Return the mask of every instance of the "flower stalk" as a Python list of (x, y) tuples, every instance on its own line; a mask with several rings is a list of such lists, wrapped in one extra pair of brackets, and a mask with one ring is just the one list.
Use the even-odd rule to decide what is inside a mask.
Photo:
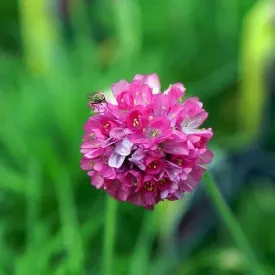
[(248, 266), (250, 270), (250, 274), (259, 275), (266, 275), (262, 267), (254, 253), (240, 225), (224, 200), (216, 185), (212, 176), (208, 170), (204, 175), (205, 189), (215, 208), (217, 213), (234, 240), (236, 244), (246, 257), (248, 261)]
[(103, 251), (103, 260), (102, 267), (103, 271), (102, 274), (105, 275), (110, 275), (114, 274), (114, 266), (113, 268), (114, 256), (115, 237), (116, 229), (116, 219), (117, 205), (117, 201), (109, 196), (106, 196), (105, 220)]

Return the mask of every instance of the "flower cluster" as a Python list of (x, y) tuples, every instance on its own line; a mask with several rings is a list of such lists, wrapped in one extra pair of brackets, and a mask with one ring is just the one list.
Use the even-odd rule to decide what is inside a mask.
[(120, 201), (126, 201), (152, 210), (155, 204), (162, 200), (177, 200), (182, 198), (184, 193), (192, 191), (198, 184), (206, 168), (202, 165), (212, 162), (213, 153), (206, 147), (208, 142), (213, 136), (212, 129), (201, 129), (197, 128), (204, 122), (208, 115), (202, 107), (202, 103), (195, 97), (184, 100), (185, 88), (181, 83), (171, 84), (165, 92), (160, 92), (160, 83), (157, 74), (143, 75), (137, 74), (131, 83), (122, 80), (112, 85), (112, 91), (115, 99), (105, 100), (90, 105), (96, 113), (89, 118), (84, 127), (85, 133), (81, 149), (83, 156), (81, 163), (82, 169), (87, 170), (91, 180), (91, 184), (97, 188), (106, 190), (111, 196)]

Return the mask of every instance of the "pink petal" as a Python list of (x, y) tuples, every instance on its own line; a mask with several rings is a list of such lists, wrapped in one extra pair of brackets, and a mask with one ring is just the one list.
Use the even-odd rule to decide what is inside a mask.
[(143, 75), (139, 74), (135, 75), (134, 80), (138, 80), (142, 82), (144, 83), (142, 84), (146, 84), (151, 88), (152, 88), (154, 94), (156, 94), (160, 92), (160, 81), (158, 75), (155, 73), (154, 73), (150, 75)]
[(187, 135), (186, 134), (182, 132), (177, 130), (173, 130), (173, 133), (176, 137), (182, 141), (185, 141), (187, 137)]
[(109, 158), (108, 161), (108, 165), (111, 167), (116, 168), (120, 168), (122, 165), (126, 157), (127, 156), (123, 156), (115, 152), (113, 152)]
[(129, 91), (123, 91), (117, 96), (118, 108), (120, 108), (122, 110), (129, 110), (133, 108), (134, 106), (134, 99), (132, 95)]
[(202, 112), (192, 117), (191, 118), (188, 124), (188, 128), (192, 128), (193, 129), (198, 127), (205, 121), (208, 116), (208, 113), (206, 112)]
[(92, 168), (93, 161), (91, 159), (83, 158), (81, 161), (81, 169), (86, 170), (91, 170)]
[(171, 181), (175, 181), (178, 175), (182, 172), (182, 168), (180, 167), (179, 167), (173, 163), (168, 161), (165, 162), (166, 165), (165, 170), (168, 176)]
[(181, 115), (183, 111), (183, 109), (181, 105), (177, 104), (175, 104), (175, 105), (171, 107), (168, 114), (167, 113), (167, 118), (169, 119), (171, 123), (171, 127), (175, 126), (175, 124), (176, 124), (178, 120), (182, 120), (182, 115)]
[(117, 97), (120, 93), (128, 90), (129, 85), (127, 81), (123, 80), (122, 80), (118, 82), (113, 84), (112, 87), (112, 91), (115, 97)]
[(185, 94), (184, 92), (185, 90), (182, 84), (174, 84), (169, 87), (167, 91), (168, 91), (168, 98), (171, 106), (172, 105), (178, 103), (180, 98), (181, 99), (184, 95)]
[(167, 190), (162, 191), (160, 192), (160, 196), (162, 200), (167, 198), (169, 194), (169, 191)]
[(115, 151), (116, 153), (121, 155), (122, 156), (127, 156), (131, 153), (131, 149), (133, 145), (133, 144), (128, 138), (124, 138), (122, 141), (116, 144)]
[(201, 109), (203, 106), (202, 101), (201, 103), (198, 97), (190, 97), (192, 98), (188, 98), (186, 101), (185, 100), (183, 104), (185, 108), (191, 108), (189, 107), (193, 108), (195, 107)]
[(142, 201), (140, 194), (141, 196), (140, 192), (136, 192), (136, 193), (131, 194), (128, 199), (129, 199), (129, 201), (136, 205), (140, 206), (144, 206), (145, 207), (146, 205), (143, 200)]
[(104, 151), (104, 149), (102, 148), (95, 148), (93, 149), (88, 149), (90, 150), (84, 149), (83, 150), (82, 148), (81, 153), (84, 154), (85, 157), (90, 158), (95, 158), (101, 155)]
[(187, 140), (187, 145), (188, 149), (190, 149), (191, 150), (195, 148), (193, 144), (190, 140)]
[(170, 92), (173, 88), (177, 88), (183, 95), (181, 97), (185, 96), (184, 95), (184, 93), (186, 89), (182, 83), (177, 83), (170, 85), (167, 90), (164, 91), (165, 94), (171, 93)]
[(154, 109), (153, 111), (155, 116), (163, 116), (167, 114), (168, 110), (169, 103), (167, 95), (164, 94), (164, 93), (161, 93), (154, 95)]
[(143, 82), (144, 78), (144, 75), (138, 74), (136, 74), (133, 79), (136, 80), (141, 81), (139, 82)]
[(168, 199), (173, 201), (174, 200), (179, 200), (183, 198), (184, 196), (184, 192), (178, 191), (176, 191), (171, 198)]
[(152, 89), (147, 85), (143, 84), (140, 88), (140, 86), (133, 86), (133, 88), (131, 90), (135, 105), (140, 105), (145, 106), (152, 102)]
[(96, 161), (93, 167), (94, 170), (98, 172), (99, 172), (99, 174), (105, 178), (114, 178), (115, 176), (115, 170), (111, 167), (106, 164), (101, 160), (97, 160), (99, 161)]
[(110, 137), (112, 137), (116, 139), (120, 139), (124, 137), (125, 135), (125, 129), (121, 128), (113, 128), (110, 132)]
[(141, 192), (141, 197), (145, 204), (148, 205), (154, 205), (156, 203), (156, 199), (155, 194), (154, 192), (144, 191)]
[(94, 174), (91, 178), (91, 184), (94, 186), (98, 189), (102, 188), (104, 184), (104, 178), (99, 175), (98, 173), (94, 173)]
[(145, 165), (144, 164), (144, 159), (145, 155), (142, 149), (140, 148), (136, 150), (129, 159), (129, 161), (133, 162), (141, 171), (142, 169), (142, 171), (146, 169)]
[(186, 143), (180, 142), (176, 142), (172, 140), (168, 140), (164, 142), (161, 145), (162, 150), (167, 153), (177, 155), (188, 155), (189, 151), (189, 150), (185, 144)]
[(211, 163), (212, 160), (214, 156), (212, 152), (211, 152), (208, 148), (204, 153), (200, 155), (201, 163), (203, 164), (207, 164)]
[(188, 141), (189, 139), (192, 143), (196, 143), (199, 142), (201, 138), (199, 136), (193, 135), (189, 135), (188, 137)]
[(156, 73), (149, 75), (145, 76), (144, 83), (145, 84), (146, 84), (152, 88), (153, 89), (153, 93), (155, 94), (160, 92), (160, 83), (158, 75)]

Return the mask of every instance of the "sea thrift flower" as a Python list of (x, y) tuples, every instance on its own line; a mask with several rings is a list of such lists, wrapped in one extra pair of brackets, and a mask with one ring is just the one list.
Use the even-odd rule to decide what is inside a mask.
[(163, 200), (177, 200), (182, 198), (185, 192), (190, 192), (196, 188), (206, 169), (204, 165), (210, 163), (213, 157), (212, 152), (207, 148), (207, 144), (213, 135), (212, 128), (204, 129), (199, 128), (208, 115), (199, 99), (195, 97), (184, 100), (185, 88), (180, 82), (172, 85), (161, 94), (159, 77), (155, 74), (149, 75), (138, 75), (129, 83), (124, 79), (112, 85), (114, 99), (110, 100), (100, 94), (95, 97), (104, 99), (89, 103), (95, 114), (89, 118), (84, 127), (85, 133), (81, 149), (83, 156), (81, 163), (82, 169), (87, 170), (91, 180), (91, 184), (99, 189), (103, 189), (116, 199), (122, 201), (127, 201), (152, 210), (155, 204)]

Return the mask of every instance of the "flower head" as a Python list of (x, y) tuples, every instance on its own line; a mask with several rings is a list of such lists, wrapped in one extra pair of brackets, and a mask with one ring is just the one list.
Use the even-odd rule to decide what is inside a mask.
[(185, 192), (190, 192), (195, 189), (206, 169), (204, 165), (210, 163), (213, 157), (212, 152), (207, 148), (207, 144), (213, 135), (212, 129), (203, 129), (199, 128), (208, 115), (198, 98), (191, 98), (184, 100), (185, 88), (180, 82), (172, 85), (161, 94), (159, 77), (155, 74), (149, 75), (143, 75), (137, 74), (130, 83), (122, 80), (112, 85), (112, 91), (115, 99), (111, 101), (106, 99), (99, 102), (94, 102), (88, 105), (94, 109), (95, 114), (89, 118), (84, 127), (85, 133), (81, 149), (83, 157), (81, 163), (82, 169), (88, 171), (92, 185), (99, 189), (103, 189), (117, 200), (126, 201), (152, 210), (156, 204), (162, 200), (177, 200), (183, 197)]

